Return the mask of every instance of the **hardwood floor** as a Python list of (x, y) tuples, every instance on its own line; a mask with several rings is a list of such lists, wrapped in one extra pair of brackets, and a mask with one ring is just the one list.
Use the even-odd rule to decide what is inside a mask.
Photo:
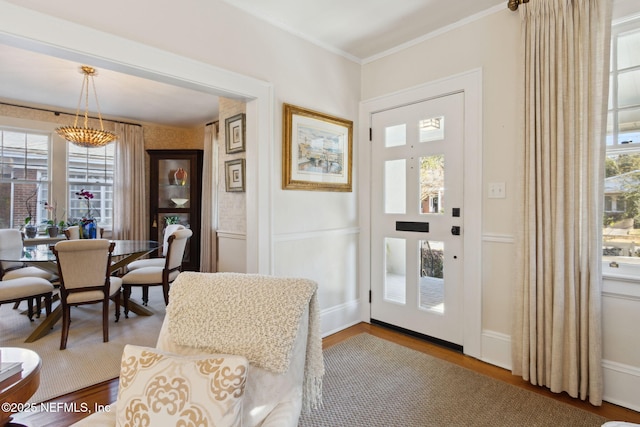
[[(534, 386), (518, 377), (512, 375), (509, 371), (480, 361), (451, 350), (399, 332), (375, 325), (361, 323), (323, 339), (323, 347), (328, 348), (360, 333), (367, 333), (450, 362), (488, 376), (552, 398), (557, 400), (613, 420), (640, 423), (640, 413), (615, 405), (606, 402), (600, 407), (593, 406), (588, 403), (569, 397), (566, 393), (558, 394), (552, 393), (546, 389)], [(80, 411), (83, 405), (90, 409), (100, 405), (107, 405), (115, 401), (117, 396), (118, 380), (115, 379), (54, 399), (48, 403), (49, 410), (45, 412), (21, 413), (14, 416), (13, 422), (22, 424), (28, 427), (65, 427), (89, 415)]]

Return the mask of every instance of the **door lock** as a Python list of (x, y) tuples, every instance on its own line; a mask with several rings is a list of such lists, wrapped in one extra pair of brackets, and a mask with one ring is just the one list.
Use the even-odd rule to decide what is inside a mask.
[(457, 226), (452, 226), (451, 230), (451, 234), (456, 236), (461, 234), (461, 227)]

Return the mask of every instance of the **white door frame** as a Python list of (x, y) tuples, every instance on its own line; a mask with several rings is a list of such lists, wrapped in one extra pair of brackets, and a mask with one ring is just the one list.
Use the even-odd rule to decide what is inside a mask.
[(150, 46), (47, 15), (0, 0), (0, 42), (10, 45), (78, 62), (89, 62), (93, 65), (153, 80), (227, 97), (244, 99), (247, 103), (246, 118), (246, 195), (247, 225), (246, 244), (247, 272), (268, 274), (272, 271), (271, 252), (271, 184), (272, 156), (270, 151), (273, 146), (274, 97), (272, 84), (236, 73)]
[(359, 181), (361, 195), (359, 202), (361, 233), (359, 267), (361, 306), (361, 320), (370, 322), (370, 307), (368, 297), (371, 286), (371, 233), (371, 147), (369, 132), (372, 113), (402, 106), (441, 95), (464, 91), (464, 202), (463, 224), (462, 231), (464, 244), (463, 337), (464, 353), (477, 358), (481, 358), (482, 314), (482, 270), (481, 265), (482, 241), (482, 74), (481, 68), (361, 102), (360, 114)]

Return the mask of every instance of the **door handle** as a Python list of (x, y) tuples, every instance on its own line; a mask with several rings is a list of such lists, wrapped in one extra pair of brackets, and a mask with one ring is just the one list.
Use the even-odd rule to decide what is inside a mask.
[(452, 226), (451, 230), (451, 234), (457, 236), (461, 234), (461, 227), (457, 226)]

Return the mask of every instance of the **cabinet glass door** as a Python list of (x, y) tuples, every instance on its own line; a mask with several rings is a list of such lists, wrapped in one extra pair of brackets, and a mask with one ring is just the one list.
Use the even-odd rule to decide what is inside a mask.
[(190, 163), (189, 159), (163, 159), (159, 161), (158, 170), (158, 208), (190, 208), (190, 186), (189, 175), (191, 172), (189, 167)]

